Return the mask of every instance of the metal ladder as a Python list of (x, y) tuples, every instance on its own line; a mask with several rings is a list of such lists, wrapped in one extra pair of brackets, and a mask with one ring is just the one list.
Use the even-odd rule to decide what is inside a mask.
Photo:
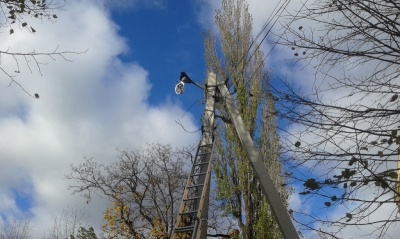
[(201, 230), (207, 230), (207, 224), (208, 208), (210, 176), (211, 176), (211, 161), (213, 157), (213, 143), (209, 144), (204, 144), (200, 143), (197, 150), (192, 169), (187, 181), (182, 200), (177, 221), (172, 234), (172, 239), (193, 239), (200, 238)]

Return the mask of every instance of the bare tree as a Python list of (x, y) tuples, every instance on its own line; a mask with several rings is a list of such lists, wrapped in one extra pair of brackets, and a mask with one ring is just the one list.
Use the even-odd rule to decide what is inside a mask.
[(71, 239), (97, 239), (99, 238), (94, 231), (93, 227), (89, 227), (89, 229), (87, 229), (83, 227), (81, 227), (78, 231), (78, 233), (76, 237), (71, 235), (70, 238)]
[[(33, 34), (37, 32), (34, 27), (29, 24), (33, 22), (32, 18), (47, 21), (54, 22), (58, 17), (56, 13), (64, 8), (64, 4), (60, 1), (32, 0), (0, 0), (0, 11), (2, 12), (2, 16), (0, 16), (0, 30), (6, 29), (6, 33), (11, 34), (17, 34), (16, 29), (25, 29)], [(41, 66), (47, 63), (43, 59), (47, 59), (55, 60), (60, 58), (66, 61), (70, 61), (67, 57), (67, 55), (74, 54), (79, 54), (84, 52), (62, 51), (59, 50), (59, 46), (55, 46), (53, 51), (41, 52), (34, 50), (27, 52), (22, 52), (12, 49), (0, 49), (0, 72), (9, 80), (10, 85), (15, 84), (23, 90), (28, 95), (35, 98), (39, 98), (39, 93), (32, 94), (21, 85), (17, 80), (19, 73), (21, 73), (21, 67), (22, 61), (27, 67), (32, 74), (32, 66), (36, 67), (41, 75)], [(15, 63), (12, 67), (8, 67), (3, 66), (2, 62), (13, 62)]]
[[(396, 185), (399, 181), (398, 152), (400, 142), (399, 131), (399, 113), (400, 39), (400, 2), (390, 0), (340, 0), (330, 1), (320, 0), (307, 4), (307, 0), (298, 12), (290, 16), (283, 35), (279, 35), (280, 43), (291, 48), (298, 63), (311, 65), (316, 71), (316, 79), (312, 93), (302, 93), (293, 85), (283, 81), (285, 88), (274, 91), (279, 117), (289, 123), (287, 127), (297, 128), (301, 130), (287, 132), (288, 137), (284, 144), (287, 162), (295, 169), (300, 167), (309, 170), (306, 177), (298, 173), (292, 174), (305, 188), (300, 194), (320, 201), (321, 207), (331, 210), (332, 206), (346, 208), (341, 217), (333, 219), (315, 215), (305, 215), (299, 212), (304, 228), (322, 230), (335, 238), (346, 226), (356, 226), (362, 230), (366, 226), (373, 226), (376, 237), (384, 238), (388, 228), (399, 222), (396, 205), (399, 201), (399, 191), (396, 191)], [(322, 228), (313, 228), (315, 224)]]
[(61, 214), (55, 217), (53, 227), (44, 235), (44, 239), (63, 239), (70, 238), (71, 235), (76, 237), (79, 233), (82, 227), (87, 227), (88, 222), (86, 217), (84, 213), (77, 208), (68, 206)]
[(52, 1), (40, 0), (0, 0), (0, 7), (3, 17), (0, 23), (0, 27), (9, 29), (9, 33), (12, 34), (14, 33), (14, 28), (21, 27), (27, 27), (28, 30), (34, 33), (37, 31), (32, 27), (28, 26), (27, 17), (33, 17), (41, 20), (45, 20), (52, 21), (58, 18), (56, 14), (56, 11), (63, 9), (64, 5), (62, 1), (58, 1), (50, 0)]
[(191, 154), (184, 150), (173, 150), (170, 145), (150, 144), (147, 148), (131, 152), (121, 151), (117, 161), (108, 165), (99, 164), (92, 159), (87, 159), (85, 163), (78, 166), (73, 166), (70, 174), (65, 177), (78, 183), (69, 187), (76, 193), (82, 193), (89, 201), (92, 194), (96, 193), (109, 200), (112, 204), (104, 213), (105, 224), (102, 229), (111, 236), (128, 236), (132, 238), (170, 238), (179, 208), (189, 169), (188, 165), (191, 161)]
[(28, 218), (23, 218), (25, 219), (12, 219), (14, 220), (8, 222), (0, 221), (0, 239), (26, 239), (30, 238), (31, 229), (30, 222)]

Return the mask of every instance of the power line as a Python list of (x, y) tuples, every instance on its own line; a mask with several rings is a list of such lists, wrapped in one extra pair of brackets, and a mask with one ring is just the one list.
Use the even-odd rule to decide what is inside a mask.
[[(276, 46), (279, 41), (286, 32), (289, 27), (293, 22), (294, 20), (305, 6), (305, 4), (309, 1), (307, 0), (302, 4), (302, 5), (300, 9), (296, 14), (294, 18), (292, 18), (292, 21), (287, 25), (285, 29), (276, 41), (268, 53), (263, 59), (257, 68), (253, 73), (249, 79), (246, 81), (250, 81), (258, 70), (259, 70), (264, 63), (266, 59), (271, 53)], [(265, 38), (262, 39), (265, 40)], [(260, 44), (261, 45), (262, 41)]]
[[(279, 18), (282, 13), (287, 7), (290, 2), (290, 0), (285, 0), (280, 6), (278, 5), (283, 1), (281, 0), (280, 0), (269, 17), (268, 18), (263, 25), (263, 26), (259, 32), (256, 37), (251, 43), (249, 47), (243, 55), (238, 63), (233, 67), (234, 71), (228, 74), (227, 78), (229, 78), (233, 75), (236, 78), (240, 71), (244, 71), (243, 70), (250, 62), (252, 58), (265, 40), (277, 22)], [(243, 68), (239, 71), (237, 70), (239, 66), (245, 59), (255, 43), (256, 43), (258, 39), (261, 35), (267, 28), (270, 24), (272, 20), (275, 18), (275, 20), (269, 29), (265, 34), (263, 38), (260, 43), (258, 43), (255, 49), (243, 66)], [(262, 63), (261, 63), (254, 72), (250, 78), (246, 80), (246, 84), (251, 80), (254, 75), (258, 70), (261, 67)], [(265, 62), (266, 56), (263, 61), (261, 62)], [(279, 6), (278, 10), (276, 10), (278, 6)], [(278, 18), (276, 16), (279, 14)]]
[[(272, 16), (277, 8), (281, 2), (283, 0), (280, 0), (276, 6), (275, 7), (271, 14), (268, 18), (259, 32), (256, 37), (252, 42), (247, 50), (245, 55), (249, 52), (254, 43), (256, 43), (256, 42), (261, 35), (265, 30), (269, 24), (272, 19), (276, 16), (283, 6), (282, 4), (279, 9), (275, 14), (276, 15)], [(267, 35), (271, 29), (273, 26), (272, 26), (268, 32)], [(290, 1), (291, 0), (286, 0), (286, 2)], [(276, 23), (272, 24), (274, 25)]]
[[(262, 29), (259, 32), (256, 37), (251, 43), (249, 47), (236, 66), (234, 66), (235, 71), (230, 73), (229, 73), (227, 78), (230, 78), (233, 74), (235, 78), (239, 73), (237, 69), (242, 62), (250, 51), (252, 47), (256, 42), (257, 40), (270, 24), (273, 18), (274, 20), (275, 17), (275, 20), (269, 29), (265, 34), (263, 38), (260, 43), (258, 43), (255, 49), (246, 62), (241, 70), (243, 70), (250, 62), (252, 58), (265, 40), (277, 22), (283, 11), (285, 11), (287, 7), (290, 2), (290, 0), (285, 0), (281, 5), (279, 4), (283, 1), (281, 0), (280, 0), (268, 18), (263, 25)], [(249, 79), (246, 79), (246, 84), (253, 78), (255, 74), (260, 68), (264, 63), (266, 58), (270, 53), (274, 47), (275, 47), (276, 43), (267, 55), (261, 62), (257, 67), (257, 68), (254, 72), (250, 77)], [(287, 29), (287, 27), (284, 32), (282, 34), (279, 39), (280, 39)], [(306, 5), (305, 4), (304, 2), (302, 8)], [(238, 90), (246, 90), (244, 89), (235, 89)], [(307, 3), (309, 1), (308, 0), (305, 2)], [(278, 18), (276, 16), (279, 14)]]
[[(254, 55), (256, 51), (260, 48), (261, 45), (265, 40), (271, 31), (272, 29), (275, 25), (280, 16), (279, 17), (275, 19), (274, 23), (272, 25), (266, 33), (261, 41), (257, 46), (256, 48), (250, 56), (250, 58), (247, 63), (249, 63), (251, 59)], [(281, 13), (285, 10), (290, 2), (290, 0), (286, 0), (281, 6), (277, 12), (274, 16), (275, 17), (278, 13), (281, 9), (282, 10)], [(266, 28), (268, 20), (267, 21), (265, 24), (265, 27), (258, 33), (261, 34)], [(285, 6), (283, 5), (286, 4)]]

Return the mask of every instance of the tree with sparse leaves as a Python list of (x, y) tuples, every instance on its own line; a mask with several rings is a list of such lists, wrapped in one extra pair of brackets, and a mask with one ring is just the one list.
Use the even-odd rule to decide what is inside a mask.
[[(276, 127), (275, 107), (269, 89), (269, 76), (264, 67), (264, 56), (257, 43), (253, 44), (252, 33), (252, 18), (248, 10), (248, 4), (243, 0), (223, 0), (221, 9), (217, 10), (215, 22), (220, 31), (221, 55), (216, 46), (216, 38), (209, 32), (205, 35), (205, 56), (208, 70), (213, 72), (230, 87), (236, 99), (236, 105), (245, 123), (246, 128), (250, 133), (281, 196), (283, 202), (287, 204), (288, 192), (283, 186), (285, 179), (281, 176), (282, 165), (279, 161), (280, 147)], [(235, 219), (240, 229), (242, 237), (246, 239), (263, 238), (282, 238), (280, 230), (273, 216), (268, 203), (262, 192), (260, 183), (255, 175), (248, 158), (235, 131), (234, 126), (230, 124), (218, 128), (218, 155), (214, 167), (217, 191), (217, 197), (226, 215)], [(217, 107), (218, 114), (224, 117), (228, 115), (223, 107)]]
[(17, 219), (15, 218), (9, 221), (4, 221), (0, 220), (0, 239), (26, 239), (30, 238), (32, 229), (30, 225), (29, 219), (27, 218)]
[(99, 239), (94, 231), (93, 227), (89, 227), (89, 229), (87, 229), (83, 227), (81, 227), (78, 231), (77, 236), (70, 235), (70, 239)]
[(333, 238), (337, 237), (342, 230), (350, 226), (362, 229), (373, 226), (374, 230), (365, 233), (375, 233), (376, 238), (385, 238), (388, 228), (398, 226), (400, 222), (396, 205), (400, 203), (399, 172), (398, 160), (400, 140), (400, 101), (398, 97), (400, 93), (400, 2), (391, 0), (322, 0), (305, 3), (295, 14), (289, 15), (284, 34), (279, 34), (279, 43), (293, 49), (295, 61), (301, 64), (307, 64), (316, 69), (314, 87), (311, 93), (302, 93), (290, 83), (281, 81), (286, 87), (276, 90), (274, 97), (278, 105), (278, 114), (289, 126), (298, 130), (288, 132), (288, 139), (284, 145), (288, 162), (295, 168), (301, 167), (309, 172), (307, 177), (296, 174), (296, 179), (303, 184), (304, 189), (300, 194), (320, 202), (320, 206), (328, 211), (337, 207), (343, 210), (340, 218), (327, 218), (316, 215), (309, 215), (305, 212), (296, 212), (303, 217), (299, 222), (306, 229), (322, 230)]
[[(30, 22), (34, 22), (33, 18), (42, 21), (47, 21), (54, 22), (58, 17), (56, 12), (63, 9), (64, 5), (62, 1), (30, 0), (0, 0), (0, 9), (2, 13), (0, 16), (0, 29), (3, 34), (7, 33), (10, 35), (18, 34), (16, 30), (27, 30), (33, 34), (37, 33), (33, 25), (32, 27)], [(23, 90), (28, 95), (34, 98), (39, 98), (39, 93), (31, 93), (22, 86), (17, 80), (18, 75), (21, 71), (20, 62), (24, 62), (28, 68), (32, 73), (31, 65), (34, 65), (40, 72), (40, 66), (46, 63), (42, 60), (46, 58), (53, 60), (60, 58), (64, 60), (69, 61), (66, 56), (70, 54), (80, 54), (80, 52), (64, 51), (60, 51), (58, 46), (54, 46), (54, 51), (46, 52), (41, 52), (34, 50), (30, 52), (21, 52), (16, 49), (9, 48), (7, 49), (0, 49), (0, 56), (2, 60), (0, 62), (0, 72), (7, 78), (10, 83), (9, 85), (15, 84)], [(1, 62), (14, 62), (13, 66), (4, 66)]]
[(86, 215), (76, 207), (68, 207), (63, 210), (61, 214), (57, 215), (54, 219), (53, 225), (45, 234), (43, 238), (46, 239), (64, 239), (72, 237), (78, 237), (83, 231), (87, 225)]
[(109, 200), (111, 204), (104, 214), (105, 223), (102, 228), (104, 232), (108, 234), (110, 238), (117, 238), (121, 237), (143, 239), (151, 238), (156, 239), (170, 238), (179, 208), (188, 173), (188, 166), (191, 162), (191, 154), (184, 150), (173, 150), (171, 146), (159, 144), (150, 144), (147, 148), (131, 152), (121, 151), (117, 161), (107, 166), (96, 162), (92, 159), (87, 159), (85, 163), (78, 166), (73, 166), (71, 172), (67, 178), (78, 183), (70, 187), (76, 193), (83, 193), (89, 201), (92, 194), (97, 193)]
[[(96, 239), (98, 238), (95, 233), (93, 228), (86, 229), (87, 223), (85, 219), (84, 214), (76, 208), (67, 207), (63, 212), (54, 219), (54, 223), (52, 227), (45, 232), (43, 238), (46, 239)], [(0, 239), (28, 239), (32, 238), (31, 233), (33, 229), (28, 216), (23, 218), (14, 218), (11, 220), (6, 218), (0, 221)]]
[(64, 5), (59, 1), (34, 0), (0, 0), (0, 8), (3, 14), (3, 18), (0, 23), (0, 27), (3, 28), (9, 29), (9, 34), (13, 34), (15, 28), (26, 28), (33, 33), (37, 32), (33, 27), (28, 25), (29, 18), (33, 17), (41, 20), (45, 20), (52, 21), (58, 18), (55, 11), (62, 9)]

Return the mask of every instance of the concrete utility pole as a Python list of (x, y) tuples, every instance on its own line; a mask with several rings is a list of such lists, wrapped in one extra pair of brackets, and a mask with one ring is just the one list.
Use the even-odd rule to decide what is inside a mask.
[(299, 237), (297, 232), (281, 199), (279, 194), (272, 181), (267, 169), (257, 151), (248, 130), (246, 129), (242, 118), (225, 84), (219, 82), (218, 86), (219, 92), (223, 100), (224, 105), (234, 125), (234, 127), (246, 152), (246, 153), (250, 160), (253, 168), (262, 186), (262, 190), (268, 201), (278, 223), (284, 238), (289, 239), (298, 239)]
[[(206, 101), (206, 105), (203, 118), (203, 136), (200, 145), (213, 145), (214, 139), (214, 131), (215, 109), (216, 86), (217, 87), (216, 75), (209, 71), (207, 79), (205, 95)], [(204, 165), (204, 169), (202, 171), (206, 170), (205, 166), (209, 166), (208, 178), (201, 179), (202, 181), (206, 180), (206, 187), (202, 189), (206, 191), (205, 194), (204, 200), (201, 200), (202, 205), (198, 206), (201, 208), (199, 226), (196, 239), (203, 239), (207, 238), (208, 215), (209, 201), (211, 165), (212, 153), (209, 160), (211, 162), (207, 165)]]
[[(209, 72), (205, 89), (206, 106), (204, 111), (202, 131), (202, 137), (195, 156), (191, 172), (188, 178), (181, 204), (178, 217), (172, 235), (171, 239), (203, 239), (207, 238), (208, 211), (212, 158), (213, 160), (214, 130), (214, 119), (216, 87), (216, 75)], [(181, 73), (181, 82), (176, 85), (175, 90), (177, 94), (182, 94), (184, 91), (184, 83), (194, 83), (185, 73)]]

